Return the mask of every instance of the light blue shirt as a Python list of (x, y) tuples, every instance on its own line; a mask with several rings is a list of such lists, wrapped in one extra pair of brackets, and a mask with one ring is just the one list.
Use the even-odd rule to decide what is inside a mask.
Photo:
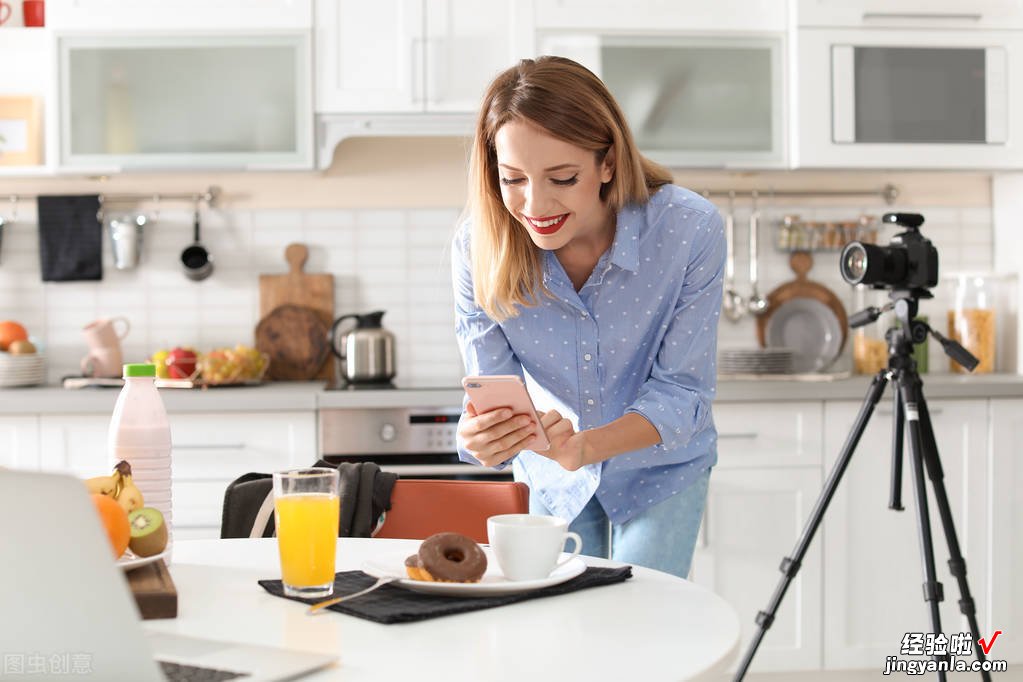
[[(496, 323), (474, 302), (468, 225), (463, 225), (453, 244), (453, 278), (456, 312), (456, 332), (467, 374), (515, 374), (523, 377), (538, 410), (556, 409), (580, 430), (602, 426), (632, 411), (643, 416), (659, 431), (661, 443), (570, 472), (541, 454), (523, 450), (512, 461), (516, 480), (524, 480), (554, 514), (573, 521), (594, 494), (613, 523), (619, 524), (688, 487), (698, 473), (716, 464), (716, 432), (710, 410), (716, 387), (716, 349), (726, 245), (721, 218), (712, 204), (698, 194), (671, 184), (661, 187), (645, 205), (628, 205), (619, 212), (613, 245), (601, 257), (589, 278), (578, 293), (553, 252), (543, 252), (543, 281), (554, 297), (540, 296), (539, 306), (519, 306), (518, 316)], [(461, 460), (478, 462), (459, 444)]]

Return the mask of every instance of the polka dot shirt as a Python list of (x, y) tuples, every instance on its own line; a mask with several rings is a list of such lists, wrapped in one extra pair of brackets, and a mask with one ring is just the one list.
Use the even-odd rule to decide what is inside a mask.
[[(657, 191), (645, 205), (628, 205), (619, 212), (613, 245), (602, 257), (578, 293), (553, 252), (544, 252), (543, 279), (553, 297), (543, 297), (537, 307), (520, 307), (518, 315), (497, 324), (473, 302), (468, 225), (463, 226), (452, 249), (456, 312), (456, 332), (467, 374), (516, 374), (524, 377), (538, 410), (557, 409), (581, 430), (601, 426), (633, 411), (652, 423), (662, 438), (658, 445), (622, 454), (572, 473), (536, 452), (524, 451), (513, 459), (516, 479), (524, 480), (554, 514), (573, 520), (595, 493), (613, 524), (621, 523), (686, 488), (698, 473), (716, 464), (716, 434), (710, 410), (716, 387), (716, 333), (721, 302), (725, 249), (723, 223), (714, 206), (698, 194), (669, 184)], [(461, 449), (462, 460), (477, 462)]]

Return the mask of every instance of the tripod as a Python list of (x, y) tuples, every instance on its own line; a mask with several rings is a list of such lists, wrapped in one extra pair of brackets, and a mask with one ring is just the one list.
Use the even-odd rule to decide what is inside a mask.
[[(984, 653), (976, 641), (979, 633), (974, 603), (966, 578), (966, 564), (960, 550), (944, 482), (944, 476), (920, 378), (912, 352), (913, 343), (925, 342), (929, 334), (936, 338), (947, 355), (972, 372), (979, 361), (959, 344), (942, 336), (916, 317), (919, 298), (928, 298), (932, 295), (924, 289), (903, 289), (890, 292), (891, 302), (880, 309), (871, 307), (850, 317), (850, 327), (858, 327), (874, 321), (885, 311), (894, 309), (899, 324), (886, 332), (889, 359), (887, 368), (880, 370), (873, 379), (849, 435), (817, 501), (791, 557), (785, 557), (779, 566), (783, 576), (777, 586), (766, 611), (760, 611), (756, 618), (757, 630), (733, 679), (738, 682), (743, 679), (766, 632), (771, 626), (787, 589), (796, 574), (872, 414), (890, 379), (896, 387), (892, 443), (892, 472), (890, 509), (901, 510), (901, 484), (904, 428), (909, 441), (919, 540), (925, 580), (923, 586), (924, 599), (929, 608), (933, 633), (941, 633), (939, 604), (943, 599), (943, 585), (937, 581), (925, 483), (925, 471), (931, 482), (950, 556), (949, 567), (958, 584), (960, 594), (959, 607), (968, 620), (978, 661), (985, 661)], [(947, 676), (938, 667), (938, 680), (945, 682)], [(948, 655), (934, 655), (936, 661), (948, 660)], [(981, 672), (982, 680), (990, 682), (989, 672)]]

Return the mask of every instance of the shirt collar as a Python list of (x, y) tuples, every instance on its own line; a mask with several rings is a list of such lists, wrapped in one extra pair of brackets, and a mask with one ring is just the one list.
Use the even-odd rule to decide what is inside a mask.
[(638, 272), (639, 256), (639, 239), (641, 223), (644, 219), (644, 215), (641, 209), (632, 203), (622, 208), (618, 213), (615, 234), (610, 255), (611, 263), (623, 269), (634, 273)]

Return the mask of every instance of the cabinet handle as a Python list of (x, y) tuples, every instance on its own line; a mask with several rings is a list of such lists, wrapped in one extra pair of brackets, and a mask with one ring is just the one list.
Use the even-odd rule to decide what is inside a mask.
[(176, 444), (172, 445), (172, 450), (240, 450), (245, 449), (246, 445), (243, 443), (229, 443), (225, 444)]
[(867, 12), (862, 15), (864, 21), (889, 19), (906, 20), (931, 19), (977, 21), (981, 20), (983, 14), (977, 13), (945, 13), (923, 12), (919, 13), (907, 12)]
[(718, 440), (724, 440), (728, 439), (735, 440), (741, 439), (746, 440), (752, 440), (757, 438), (758, 434), (755, 432), (740, 432), (736, 433), (718, 433)]

